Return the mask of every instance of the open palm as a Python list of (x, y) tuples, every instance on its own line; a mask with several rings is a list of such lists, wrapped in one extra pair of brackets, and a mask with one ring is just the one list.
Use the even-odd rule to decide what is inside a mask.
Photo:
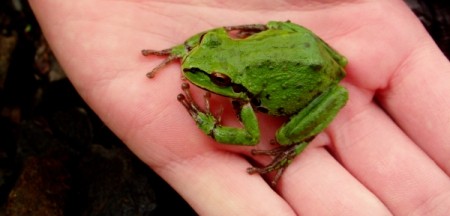
[[(129, 1), (81, 0), (75, 1), (31, 0), (31, 4), (53, 50), (79, 93), (110, 128), (128, 145), (130, 149), (164, 178), (202, 215), (287, 215), (291, 214), (368, 215), (443, 213), (450, 211), (450, 110), (450, 66), (411, 12), (401, 0), (305, 1), (199, 1), (195, 4), (188, 1)], [(311, 29), (349, 59), (346, 78), (342, 83), (350, 91), (350, 100), (327, 130), (316, 138), (307, 149), (286, 170), (275, 191), (259, 175), (249, 175), (244, 171), (250, 165), (245, 156), (251, 148), (220, 145), (214, 142), (200, 131), (188, 114), (176, 99), (181, 84), (179, 64), (171, 64), (159, 72), (152, 81), (144, 75), (163, 59), (141, 56), (140, 49), (164, 49), (180, 43), (189, 36), (214, 27), (258, 23), (265, 23), (270, 20), (290, 20)], [(260, 125), (263, 136), (259, 148), (266, 149), (280, 121), (261, 115)], [(201, 100), (201, 91), (195, 90), (196, 99)], [(268, 158), (256, 158), (264, 164)], [(213, 99), (217, 102), (223, 102), (221, 98)]]

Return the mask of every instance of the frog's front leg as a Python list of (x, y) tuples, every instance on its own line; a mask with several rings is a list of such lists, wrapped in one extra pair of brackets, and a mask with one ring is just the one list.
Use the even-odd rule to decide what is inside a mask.
[(209, 101), (209, 93), (205, 94), (205, 110), (201, 109), (193, 100), (191, 96), (188, 83), (183, 83), (182, 88), (184, 95), (179, 93), (178, 99), (187, 110), (202, 131), (213, 138), (220, 143), (242, 145), (256, 145), (259, 141), (260, 133), (258, 125), (258, 121), (251, 105), (249, 102), (237, 105), (238, 116), (243, 126), (243, 128), (228, 127), (221, 124), (220, 118), (216, 117), (210, 112)]
[(277, 131), (276, 140), (282, 147), (270, 150), (253, 150), (252, 154), (261, 154), (275, 156), (274, 160), (270, 164), (265, 167), (260, 168), (256, 167), (252, 167), (247, 170), (250, 173), (257, 173), (264, 174), (276, 170), (278, 171), (272, 182), (274, 186), (288, 164), (289, 165), (296, 156), (301, 153), (315, 136), (326, 128), (339, 111), (345, 104), (348, 99), (348, 93), (346, 89), (340, 86), (335, 86), (326, 91), (319, 96), (297, 114), (293, 116), (290, 120)]

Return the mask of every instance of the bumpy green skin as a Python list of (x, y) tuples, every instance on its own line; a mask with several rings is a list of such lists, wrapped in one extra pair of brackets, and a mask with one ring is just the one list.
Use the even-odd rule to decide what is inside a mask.
[[(309, 141), (328, 126), (337, 113), (345, 104), (348, 98), (347, 90), (338, 84), (345, 75), (344, 67), (347, 63), (346, 58), (338, 53), (311, 31), (294, 23), (272, 21), (264, 25), (251, 25), (236, 27), (225, 27), (213, 29), (193, 36), (184, 43), (170, 49), (169, 59), (181, 59), (181, 68), (186, 79), (195, 85), (208, 91), (228, 97), (238, 102), (238, 115), (242, 123), (242, 128), (227, 127), (221, 124), (219, 120), (208, 111), (197, 110), (198, 106), (184, 104), (200, 128), (207, 134), (222, 143), (244, 145), (254, 145), (258, 143), (260, 134), (257, 120), (254, 109), (276, 116), (290, 116), (290, 120), (277, 131), (276, 140), (280, 145), (288, 146), (292, 145), (291, 151), (293, 156), (288, 156), (277, 162), (271, 167), (261, 170), (254, 170), (248, 171), (263, 173), (286, 166), (292, 159), (304, 149)], [(220, 74), (228, 78), (229, 82), (225, 85), (219, 85), (210, 78)], [(230, 36), (230, 31), (238, 29), (248, 34), (248, 37), (237, 38)], [(155, 52), (155, 54), (166, 55), (166, 51)]]
[[(181, 58), (183, 75), (192, 83), (209, 91), (238, 100), (253, 102), (254, 107), (271, 115), (284, 116), (293, 116), (291, 120), (277, 132), (277, 140), (279, 144), (286, 145), (297, 143), (314, 136), (326, 127), (347, 100), (347, 91), (342, 87), (338, 86), (338, 82), (346, 75), (343, 68), (346, 64), (347, 60), (309, 30), (293, 23), (272, 21), (267, 24), (267, 30), (256, 33), (244, 39), (231, 38), (225, 28), (218, 28), (198, 34), (190, 38), (183, 44), (172, 48), (172, 54)], [(233, 132), (215, 134), (205, 130), (206, 134), (212, 134), (217, 141), (231, 144), (252, 145), (258, 143), (258, 139), (247, 139), (248, 134), (239, 132), (234, 135)], [(217, 72), (227, 75), (234, 84), (242, 86), (247, 91), (241, 92), (235, 92), (231, 86), (227, 87), (217, 86), (209, 79), (212, 72)], [(257, 121), (251, 114), (240, 117), (243, 121), (247, 118)], [(233, 139), (229, 139), (222, 136), (233, 136)], [(245, 130), (253, 130), (251, 127)], [(252, 133), (256, 136), (260, 133)]]

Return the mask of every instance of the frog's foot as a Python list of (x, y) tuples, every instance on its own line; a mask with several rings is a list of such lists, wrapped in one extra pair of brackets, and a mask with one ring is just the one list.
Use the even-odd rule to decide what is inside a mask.
[(158, 50), (154, 50), (145, 49), (141, 51), (144, 56), (156, 55), (157, 56), (168, 56), (164, 61), (157, 66), (151, 71), (146, 74), (146, 75), (148, 78), (152, 78), (155, 76), (156, 72), (174, 60), (178, 58), (177, 56), (171, 54), (172, 49), (168, 49), (157, 51)]
[(276, 170), (277, 172), (271, 183), (272, 186), (276, 186), (278, 181), (286, 167), (290, 164), (297, 155), (301, 153), (308, 143), (306, 142), (296, 144), (287, 146), (281, 146), (277, 148), (269, 150), (258, 150), (254, 149), (250, 152), (254, 155), (267, 155), (275, 157), (270, 164), (264, 167), (251, 167), (246, 170), (250, 174), (258, 173), (261, 174), (265, 174)]
[(249, 24), (251, 25), (246, 25), (230, 26), (226, 26), (224, 27), (227, 32), (236, 31), (238, 32), (234, 35), (237, 38), (245, 38), (254, 34), (267, 30), (269, 28), (265, 25), (261, 24)]
[(210, 103), (209, 101), (211, 96), (210, 92), (206, 92), (204, 96), (205, 106), (205, 108), (206, 112), (201, 109), (193, 99), (190, 92), (190, 87), (188, 83), (182, 83), (181, 87), (184, 93), (185, 94), (180, 94), (177, 96), (177, 100), (186, 108), (190, 115), (194, 117), (194, 120), (198, 115), (200, 113), (205, 113), (210, 114)]

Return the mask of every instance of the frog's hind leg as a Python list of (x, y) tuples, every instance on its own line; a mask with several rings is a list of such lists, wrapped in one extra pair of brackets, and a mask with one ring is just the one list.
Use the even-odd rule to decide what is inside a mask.
[(271, 184), (275, 185), (282, 172), (292, 161), (295, 157), (301, 153), (315, 136), (326, 128), (339, 111), (345, 104), (348, 98), (348, 93), (346, 89), (340, 86), (334, 86), (320, 95), (298, 113), (290, 118), (291, 119), (277, 131), (276, 138), (277, 142), (282, 146), (271, 150), (253, 150), (252, 153), (258, 155), (267, 155), (276, 157), (271, 163), (265, 167), (259, 168), (252, 167), (247, 170), (250, 173), (259, 173), (263, 174), (277, 170), (277, 174)]

